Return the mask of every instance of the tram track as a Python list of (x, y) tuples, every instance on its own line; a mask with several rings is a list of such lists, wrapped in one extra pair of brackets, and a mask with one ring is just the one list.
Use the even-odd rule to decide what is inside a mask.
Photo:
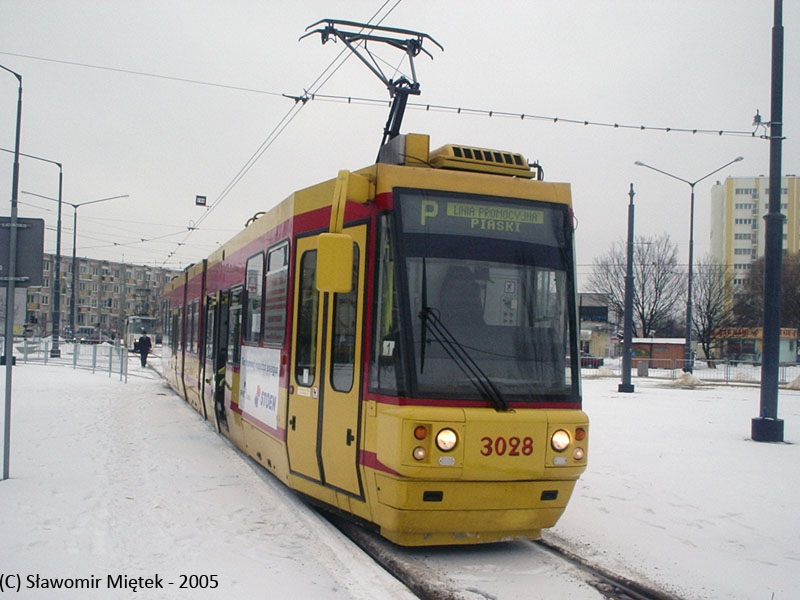
[[(470, 577), (480, 581), (480, 574), (460, 578), (451, 576), (453, 566), (445, 563), (438, 567), (432, 565), (425, 557), (429, 549), (410, 549), (396, 546), (378, 535), (344, 518), (323, 513), (327, 519), (382, 567), (403, 583), (422, 600), (505, 600), (508, 596), (500, 589), (493, 589), (491, 581), (483, 581), (478, 584), (469, 584)], [(531, 549), (544, 554), (563, 566), (557, 570), (571, 580), (564, 585), (584, 587), (584, 594), (589, 587), (595, 590), (598, 598), (613, 600), (680, 600), (679, 596), (656, 589), (649, 585), (634, 581), (593, 564), (551, 541), (539, 540), (530, 543)], [(465, 570), (475, 569), (476, 552), (480, 552), (480, 546), (462, 548), (465, 555), (463, 562)], [(545, 597), (536, 595), (536, 590), (531, 590), (530, 598)]]
[[(433, 567), (423, 559), (426, 554), (445, 549), (451, 554), (473, 560), (483, 552), (488, 554), (499, 549), (512, 548), (508, 552), (522, 554), (532, 562), (537, 560), (534, 552), (525, 552), (524, 547), (538, 550), (539, 554), (545, 554), (583, 574), (582, 583), (596, 592), (591, 598), (604, 598), (610, 600), (682, 600), (680, 596), (662, 591), (618, 575), (591, 563), (551, 540), (539, 540), (531, 542), (505, 542), (492, 544), (468, 546), (407, 548), (393, 544), (370, 529), (360, 526), (349, 518), (340, 516), (320, 507), (318, 503), (300, 495), (301, 500), (359, 547), (372, 559), (390, 574), (407, 587), (422, 600), (510, 600), (518, 598), (549, 598), (549, 595), (535, 595), (538, 590), (531, 590), (531, 595), (521, 596), (517, 593), (507, 594), (492, 590), (491, 581), (484, 581), (482, 585), (471, 585), (457, 580), (448, 573), (448, 566)], [(271, 485), (277, 485), (272, 475), (228, 439), (223, 437), (233, 451), (240, 455), (259, 477)], [(569, 598), (578, 598), (568, 592), (557, 592)]]
[[(683, 600), (680, 596), (662, 591), (642, 583), (620, 576), (590, 562), (551, 540), (539, 540), (531, 542), (505, 542), (493, 544), (468, 546), (407, 548), (393, 544), (373, 531), (357, 524), (350, 519), (328, 511), (303, 495), (299, 495), (306, 505), (328, 521), (391, 575), (401, 582), (422, 600), (500, 600), (549, 598), (549, 595), (535, 595), (538, 590), (530, 590), (532, 595), (521, 596), (517, 593), (507, 594), (492, 590), (491, 581), (483, 581), (481, 585), (469, 585), (449, 575), (447, 565), (436, 568), (424, 560), (425, 555), (438, 549), (468, 560), (474, 560), (483, 553), (489, 554), (500, 549), (510, 548), (509, 553), (518, 553), (525, 556), (525, 560), (536, 561), (536, 554), (530, 550), (526, 555), (524, 547), (537, 550), (540, 555), (545, 554), (583, 574), (582, 581), (586, 588), (591, 588), (599, 595), (590, 597), (612, 600)], [(228, 439), (223, 437), (233, 451), (238, 453), (260, 478), (272, 485), (276, 485), (274, 478)], [(568, 591), (559, 593), (568, 598), (587, 598), (587, 595), (575, 596)]]
[(593, 586), (607, 598), (611, 600), (682, 600), (677, 596), (661, 591), (646, 585), (618, 575), (598, 566), (591, 564), (584, 559), (550, 541), (540, 539), (533, 543), (564, 560), (569, 562), (596, 578), (597, 582)]

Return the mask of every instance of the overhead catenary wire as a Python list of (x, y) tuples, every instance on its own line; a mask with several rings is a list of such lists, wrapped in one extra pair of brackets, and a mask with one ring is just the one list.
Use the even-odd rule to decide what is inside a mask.
[[(297, 98), (292, 106), (239, 171), (212, 203), (208, 210), (197, 220), (194, 227), (187, 231), (179, 246), (187, 240), (198, 227), (221, 203), (263, 155), (306, 105), (307, 93), (301, 97)], [(348, 50), (344, 48), (312, 83), (313, 93), (317, 93), (349, 57), (349, 53), (340, 61), (340, 57)], [(369, 23), (378, 16), (391, 0), (386, 0), (369, 20)], [(378, 22), (379, 25), (403, 0), (397, 0), (394, 4)], [(326, 78), (325, 75), (338, 61), (340, 62)], [(164, 263), (174, 255), (175, 250), (167, 256)]]
[[(129, 241), (119, 241), (120, 234), (112, 234), (114, 238), (99, 237), (85, 233), (81, 233), (81, 238), (105, 243), (101, 245), (81, 246), (81, 250), (108, 248), (116, 246), (130, 247), (162, 240), (184, 234), (187, 228), (182, 226), (178, 231), (147, 237), (142, 237)], [(128, 225), (132, 223), (155, 226), (159, 226), (163, 224), (144, 221), (130, 221), (126, 219), (103, 218), (87, 216), (84, 220), (103, 224), (106, 231), (110, 229), (129, 233), (129, 227), (109, 226), (108, 222), (122, 222)], [(25, 205), (42, 211), (51, 212), (51, 209), (32, 203), (25, 202)], [(63, 225), (61, 231), (67, 234), (74, 230), (68, 225)], [(47, 230), (56, 231), (57, 227), (46, 226)], [(232, 232), (228, 229), (208, 229), (219, 231)], [(167, 226), (173, 229), (177, 226)]]
[[(618, 129), (699, 134), (711, 134), (719, 136), (735, 136), (761, 138), (756, 131), (732, 130), (709, 128), (696, 128), (661, 126), (638, 124), (628, 124), (620, 122), (606, 122), (587, 119), (568, 118), (523, 112), (515, 112), (492, 109), (485, 109), (462, 106), (409, 102), (406, 106), (411, 109), (433, 112), (444, 112), (465, 116), (470, 115), (475, 116), (505, 118), (534, 121), (568, 124)], [(390, 101), (373, 98), (325, 94), (312, 94), (309, 99), (313, 101), (324, 101), (350, 104), (373, 105), (389, 105)]]
[[(466, 115), (550, 122), (556, 124), (568, 124), (628, 130), (653, 131), (759, 138), (765, 138), (756, 130), (734, 130), (722, 128), (661, 126), (654, 125), (626, 123), (622, 120), (614, 121), (603, 121), (587, 118), (580, 118), (493, 109), (476, 108), (465, 106), (430, 103), (409, 102), (407, 106), (416, 110), (446, 112), (458, 115)], [(326, 77), (325, 74), (338, 62), (345, 50), (343, 50), (302, 94), (294, 95), (288, 92), (280, 92), (178, 77), (89, 64), (1, 51), (0, 54), (17, 57), (109, 71), (170, 80), (192, 84), (224, 88), (236, 91), (262, 94), (293, 99), (298, 104), (304, 105), (309, 100), (352, 104), (390, 106), (391, 100), (354, 96), (323, 94), (317, 92), (345, 62), (349, 54)]]
[(227, 89), (252, 93), (276, 96), (282, 96), (281, 92), (276, 92), (253, 88), (187, 78), (114, 67), (97, 65), (83, 62), (65, 60), (4, 51), (0, 51), (0, 54), (20, 58), (91, 69), (109, 71), (123, 74), (174, 81), (184, 83)]

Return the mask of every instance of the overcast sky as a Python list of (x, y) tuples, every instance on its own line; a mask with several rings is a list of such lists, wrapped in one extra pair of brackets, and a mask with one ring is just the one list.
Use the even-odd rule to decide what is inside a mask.
[[(420, 55), (415, 63), (423, 94), (412, 101), (434, 105), (561, 118), (559, 122), (412, 109), (406, 113), (402, 131), (430, 134), (432, 147), (460, 143), (519, 152), (543, 165), (547, 180), (571, 182), (576, 215), (579, 272), (584, 280), (594, 257), (625, 236), (629, 185), (634, 183), (638, 235), (669, 233), (687, 262), (690, 186), (633, 164), (638, 160), (693, 181), (740, 155), (746, 159), (696, 185), (695, 256), (709, 252), (710, 187), (719, 178), (768, 174), (769, 142), (755, 137), (575, 125), (563, 119), (640, 126), (751, 132), (754, 112), (769, 120), (773, 2), (765, 0), (468, 1), (461, 0), (217, 1), (0, 0), (0, 63), (24, 76), (21, 152), (63, 163), (63, 199), (74, 204), (124, 194), (131, 196), (81, 208), (78, 212), (78, 255), (179, 268), (201, 259), (239, 230), (253, 213), (269, 208), (295, 190), (336, 176), (338, 169), (358, 169), (374, 162), (389, 106), (314, 99), (291, 113), (295, 102), (282, 96), (312, 91), (333, 96), (388, 100), (383, 84), (353, 57), (326, 80), (319, 78), (345, 47), (313, 36), (298, 42), (306, 27), (321, 18), (369, 21), (426, 32), (445, 47), (426, 46), (435, 59)], [(798, 81), (800, 2), (785, 0), (784, 118), (783, 173), (800, 173), (800, 85)], [(55, 252), (56, 203), (31, 195), (57, 196), (58, 168), (45, 162), (22, 158), (19, 215), (46, 218), (45, 252)], [(13, 149), (17, 87), (10, 73), (0, 76), (0, 147)], [(0, 214), (9, 214), (13, 155), (0, 151)], [(62, 253), (72, 253), (72, 207), (64, 207)], [(395, 50), (374, 47), (392, 75), (402, 56)], [(206, 195), (213, 210), (195, 207), (195, 195)]]

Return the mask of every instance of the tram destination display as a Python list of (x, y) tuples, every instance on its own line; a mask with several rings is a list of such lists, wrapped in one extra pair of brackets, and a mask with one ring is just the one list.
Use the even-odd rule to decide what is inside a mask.
[(559, 242), (556, 232), (563, 227), (563, 212), (548, 206), (538, 206), (532, 202), (521, 203), (512, 199), (502, 203), (482, 201), (480, 197), (464, 195), (452, 195), (420, 190), (402, 190), (400, 197), (404, 231), (408, 233), (420, 233), (488, 237), (557, 246)]

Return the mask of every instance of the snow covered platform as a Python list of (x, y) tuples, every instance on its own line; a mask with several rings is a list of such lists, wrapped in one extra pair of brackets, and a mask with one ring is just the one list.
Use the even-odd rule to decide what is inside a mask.
[[(131, 365), (127, 383), (52, 360), (48, 365), (32, 363), (13, 368), (11, 479), (0, 482), (0, 577), (6, 587), (19, 574), (20, 599), (104, 598), (237, 599), (241, 598), (400, 599), (414, 597), (268, 475), (236, 451), (166, 386), (155, 371)], [(561, 521), (545, 537), (614, 572), (645, 582), (685, 599), (790, 599), (800, 590), (800, 443), (800, 391), (781, 391), (779, 414), (785, 421), (785, 444), (766, 444), (749, 441), (750, 420), (758, 414), (759, 388), (726, 386), (675, 387), (661, 381), (634, 378), (634, 394), (617, 393), (618, 379), (600, 377), (583, 382), (584, 405), (592, 423), (589, 464)], [(492, 562), (505, 600), (540, 598), (509, 565), (496, 549), (460, 548), (464, 571), (447, 573), (454, 579), (469, 580), (470, 564)], [(53, 590), (56, 581), (98, 585), (92, 589)]]
[(166, 386), (154, 369), (130, 365), (127, 383), (51, 360), (49, 364), (18, 365), (13, 371), (10, 479), (0, 482), (0, 568), (4, 597), (11, 586), (21, 585), (21, 592), (8, 597), (43, 600), (118, 598), (162, 599), (317, 598), (372, 600), (379, 598), (415, 598), (407, 589), (375, 565), (363, 553), (265, 473), (245, 459)]

